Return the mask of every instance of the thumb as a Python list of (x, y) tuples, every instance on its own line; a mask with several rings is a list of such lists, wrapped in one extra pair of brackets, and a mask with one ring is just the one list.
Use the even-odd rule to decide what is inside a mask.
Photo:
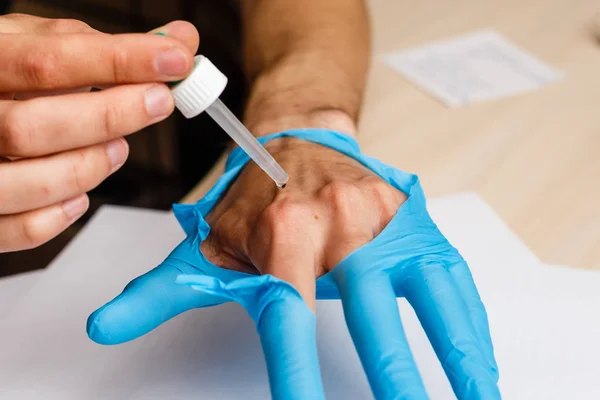
[(177, 276), (183, 274), (200, 274), (198, 269), (182, 261), (172, 258), (168, 258), (160, 266), (135, 279), (128, 284), (120, 295), (91, 314), (87, 322), (87, 331), (89, 338), (100, 344), (110, 345), (123, 343), (137, 338), (149, 332), (163, 323), (181, 313), (190, 309), (210, 306), (222, 303), (224, 299), (205, 293), (200, 293), (186, 286), (176, 283)]

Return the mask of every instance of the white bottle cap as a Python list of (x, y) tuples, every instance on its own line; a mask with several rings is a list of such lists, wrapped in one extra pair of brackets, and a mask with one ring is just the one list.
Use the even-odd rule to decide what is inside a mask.
[(217, 69), (217, 67), (207, 58), (199, 54), (195, 59), (195, 67), (189, 76), (174, 86), (171, 90), (173, 96), (175, 100), (175, 105), (186, 118), (192, 118), (198, 115), (208, 108), (221, 95), (227, 84), (227, 77)]

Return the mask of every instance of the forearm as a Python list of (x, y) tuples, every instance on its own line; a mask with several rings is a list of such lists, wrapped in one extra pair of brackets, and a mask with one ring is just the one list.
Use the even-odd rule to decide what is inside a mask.
[(244, 52), (246, 73), (251, 86), (244, 122), (255, 135), (259, 136), (287, 129), (316, 127), (336, 130), (354, 135), (363, 95), (369, 58), (369, 32), (367, 12), (363, 0), (307, 0), (299, 1), (277, 0), (241, 0), (241, 5), (244, 28)]

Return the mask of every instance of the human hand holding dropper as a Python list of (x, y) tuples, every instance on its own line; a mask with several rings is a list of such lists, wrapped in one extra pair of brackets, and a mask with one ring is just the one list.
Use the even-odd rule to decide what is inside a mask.
[[(182, 21), (174, 22), (156, 30), (168, 35), (129, 34), (111, 35), (102, 33), (77, 20), (50, 19), (18, 14), (0, 16), (0, 153), (0, 252), (15, 251), (35, 247), (53, 238), (75, 221), (88, 209), (87, 193), (123, 165), (128, 157), (128, 145), (122, 137), (166, 118), (175, 108), (169, 88), (163, 83), (186, 77), (193, 67), (193, 56), (198, 49), (199, 37), (193, 25)], [(105, 90), (89, 93), (92, 86), (111, 87)]]

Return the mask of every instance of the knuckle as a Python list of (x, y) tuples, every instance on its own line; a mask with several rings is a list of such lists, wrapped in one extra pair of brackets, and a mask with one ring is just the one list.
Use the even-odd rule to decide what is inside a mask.
[(382, 179), (377, 176), (369, 176), (362, 179), (361, 183), (365, 191), (369, 192), (375, 204), (382, 211), (384, 218), (391, 218), (396, 213), (398, 208), (404, 201), (407, 197), (403, 193), (393, 187)]
[(120, 132), (120, 127), (122, 122), (128, 120), (124, 114), (124, 109), (120, 105), (115, 102), (108, 102), (104, 104), (103, 117), (103, 128), (104, 140), (109, 140), (113, 138), (113, 134)]
[(113, 81), (116, 83), (123, 83), (129, 80), (128, 72), (129, 58), (128, 53), (125, 46), (114, 46), (112, 52), (112, 57), (110, 63), (110, 69), (111, 67)]
[(23, 29), (22, 25), (27, 25), (23, 23), (27, 16), (25, 14), (15, 13), (3, 15), (0, 21), (0, 33), (20, 33)]
[(79, 32), (85, 32), (91, 30), (91, 28), (89, 25), (82, 21), (74, 19), (55, 19), (48, 21), (48, 30), (54, 32), (62, 33)]
[(90, 189), (93, 183), (91, 182), (94, 175), (89, 173), (94, 169), (89, 167), (90, 161), (88, 156), (85, 151), (81, 151), (69, 162), (68, 173), (68, 179), (69, 185), (74, 191), (79, 193), (86, 192)]
[(75, 159), (70, 162), (69, 167), (69, 182), (70, 186), (74, 188), (78, 191), (83, 191), (82, 172), (82, 165), (85, 161), (85, 156), (80, 152)]
[(14, 13), (7, 14), (2, 16), (2, 19), (11, 20), (20, 22), (23, 21), (32, 20), (36, 20), (41, 17), (37, 17), (30, 15), (16, 12)]
[(28, 14), (18, 13), (10, 13), (5, 15), (4, 14), (3, 18), (10, 19), (22, 19), (30, 16), (26, 15)]
[(309, 215), (311, 212), (308, 205), (293, 200), (283, 199), (270, 204), (265, 208), (259, 219), (259, 225), (265, 226), (277, 236), (282, 235), (287, 236), (293, 232), (297, 231), (301, 227), (309, 220)]
[(362, 197), (363, 195), (359, 187), (353, 183), (340, 181), (335, 181), (326, 185), (321, 189), (319, 194), (321, 199), (327, 203), (332, 208), (335, 213), (351, 218), (362, 206)]
[(56, 86), (61, 79), (58, 56), (59, 58), (61, 51), (55, 52), (46, 50), (41, 52), (25, 53), (21, 62), (21, 70), (24, 77), (29, 83), (40, 89), (50, 89)]
[(25, 154), (30, 146), (30, 138), (31, 136), (26, 118), (22, 114), (22, 106), (15, 104), (3, 115), (0, 127), (0, 147), (6, 155), (20, 156)]
[(390, 185), (378, 176), (370, 175), (362, 178), (361, 183), (365, 188), (375, 193), (381, 194), (384, 193), (390, 189)]
[(21, 222), (21, 249), (29, 249), (34, 248), (44, 243), (50, 239), (46, 231), (43, 226), (37, 218), (33, 217), (24, 217)]

